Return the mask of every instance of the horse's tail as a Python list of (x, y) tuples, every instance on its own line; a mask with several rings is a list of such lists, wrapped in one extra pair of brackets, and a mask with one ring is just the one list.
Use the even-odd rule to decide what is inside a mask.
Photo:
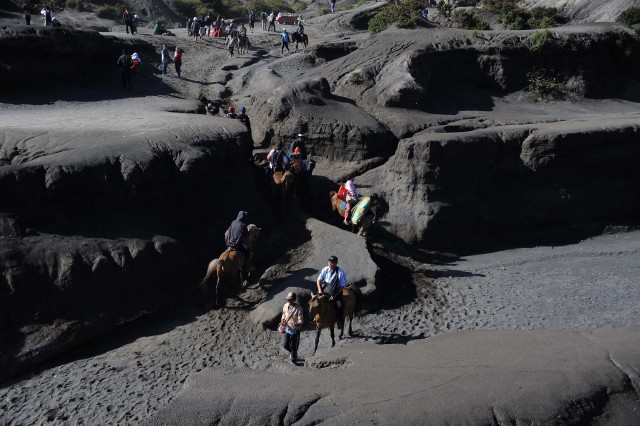
[(354, 301), (355, 299), (354, 308), (354, 316), (359, 318), (361, 315), (363, 300), (363, 296), (362, 292), (360, 288), (353, 285), (350, 288), (354, 295)]
[(205, 288), (205, 285), (214, 274), (218, 275), (218, 268), (223, 266), (222, 265), (219, 259), (213, 259), (209, 264), (207, 268), (207, 271), (205, 276), (201, 282), (200, 285), (201, 288)]

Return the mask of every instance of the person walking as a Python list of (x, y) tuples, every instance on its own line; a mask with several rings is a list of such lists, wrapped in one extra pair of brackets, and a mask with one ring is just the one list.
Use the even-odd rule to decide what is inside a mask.
[(332, 15), (334, 12), (335, 14), (335, 6), (336, 0), (330, 0), (330, 7)]
[(127, 34), (129, 34), (129, 30), (131, 29), (131, 34), (133, 35), (135, 31), (134, 30), (132, 26), (132, 17), (130, 13), (126, 7), (123, 14), (123, 22), (125, 25), (125, 29)]
[(298, 349), (300, 341), (300, 335), (303, 322), (303, 314), (301, 306), (297, 302), (297, 296), (295, 292), (289, 292), (286, 298), (286, 302), (283, 307), (282, 312), (281, 322), (284, 326), (284, 337), (283, 346), (286, 351), (290, 353), (290, 362), (297, 366), (298, 358)]
[(287, 32), (286, 27), (281, 34), (282, 45), (281, 47), (282, 55), (284, 52), (285, 47), (289, 53), (289, 49), (288, 45), (290, 40), (289, 35)]
[(268, 26), (267, 31), (270, 31), (272, 27), (273, 29), (273, 31), (276, 32), (275, 21), (276, 17), (273, 11), (272, 11), (268, 18)]
[(122, 53), (117, 62), (117, 64), (121, 68), (122, 89), (125, 90), (131, 86), (131, 66), (132, 64), (131, 59), (123, 48)]
[(25, 21), (26, 25), (30, 25), (31, 19), (31, 11), (27, 3), (24, 3), (23, 8), (23, 14)]
[(234, 47), (237, 45), (238, 41), (235, 30), (228, 35), (225, 43), (228, 48), (231, 57), (233, 57), (234, 53)]
[(249, 14), (249, 27), (252, 33), (253, 33), (254, 28), (255, 24), (255, 15), (253, 11), (250, 11)]
[(164, 44), (162, 46), (161, 56), (162, 66), (162, 75), (163, 77), (167, 75), (167, 69), (170, 58), (168, 50)]
[(173, 59), (176, 72), (178, 78), (181, 78), (182, 52), (179, 46), (176, 46)]
[(267, 14), (264, 10), (263, 12), (262, 10), (261, 15), (262, 30), (265, 31), (267, 30)]

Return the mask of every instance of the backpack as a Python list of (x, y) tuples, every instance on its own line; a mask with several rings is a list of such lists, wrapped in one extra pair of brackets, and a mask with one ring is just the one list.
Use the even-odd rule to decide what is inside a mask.
[(282, 169), (282, 166), (284, 154), (282, 150), (276, 150), (273, 154), (271, 158), (271, 163), (273, 171), (280, 171), (277, 169)]

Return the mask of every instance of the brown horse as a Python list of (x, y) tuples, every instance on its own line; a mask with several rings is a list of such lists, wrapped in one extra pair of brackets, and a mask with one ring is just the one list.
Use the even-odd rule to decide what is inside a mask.
[[(350, 223), (352, 232), (356, 233), (361, 236), (366, 237), (369, 228), (371, 224), (371, 219), (369, 215), (365, 214), (357, 226), (356, 224)], [(341, 224), (345, 217), (345, 210), (341, 207), (344, 201), (338, 198), (336, 191), (332, 191), (329, 193), (330, 197), (331, 209), (332, 213), (337, 211), (337, 212), (341, 219)], [(376, 208), (374, 206), (372, 209)]]
[[(314, 356), (317, 350), (321, 329), (325, 328), (329, 328), (333, 347), (335, 346), (334, 325), (336, 322), (336, 312), (334, 304), (329, 300), (329, 296), (322, 294), (314, 294), (312, 291), (309, 303), (309, 317), (315, 322), (316, 332), (317, 332), (315, 341)], [(362, 294), (359, 288), (350, 286), (346, 286), (342, 291), (343, 301), (343, 319), (349, 318), (349, 327), (348, 332), (350, 336), (353, 336), (352, 326), (352, 322), (354, 315), (360, 315)], [(339, 339), (342, 339), (344, 334), (344, 320), (342, 324), (338, 324), (340, 331)]]
[(273, 196), (274, 199), (277, 203), (281, 199), (281, 210), (284, 214), (287, 201), (293, 187), (294, 181), (294, 177), (292, 173), (288, 170), (284, 172), (274, 172), (272, 178), (271, 184)]
[[(201, 283), (200, 287), (208, 297), (209, 286), (206, 284), (214, 274), (217, 276), (215, 288), (215, 300), (216, 306), (219, 306), (219, 299), (221, 291), (220, 285), (227, 280), (234, 280), (230, 286), (237, 284), (240, 291), (249, 274), (248, 267), (250, 258), (243, 256), (234, 249), (227, 249), (221, 254), (219, 258), (211, 261), (208, 266), (206, 274)], [(249, 244), (252, 254), (260, 229), (256, 225), (251, 224), (246, 227), (249, 233)], [(235, 280), (239, 277), (239, 281)]]
[(238, 39), (237, 46), (237, 50), (239, 55), (246, 54), (251, 46), (248, 36), (242, 37), (239, 36)]

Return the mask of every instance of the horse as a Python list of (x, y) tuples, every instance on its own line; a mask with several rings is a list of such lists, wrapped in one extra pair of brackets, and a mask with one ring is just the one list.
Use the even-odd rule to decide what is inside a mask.
[[(368, 230), (372, 223), (371, 215), (367, 212), (362, 218), (358, 224), (351, 223), (351, 231), (361, 236), (366, 237), (368, 232)], [(337, 197), (336, 191), (332, 191), (329, 193), (330, 197), (331, 209), (332, 213), (337, 211), (337, 212), (340, 217), (340, 222), (342, 223), (345, 217), (345, 210), (341, 207), (344, 201)], [(375, 205), (370, 208), (370, 210), (376, 209)]]
[(286, 203), (289, 196), (293, 187), (294, 182), (294, 178), (293, 173), (287, 169), (285, 172), (278, 171), (273, 173), (271, 183), (272, 191), (274, 200), (277, 202), (280, 195), (282, 197), (281, 200), (282, 205), (281, 210), (283, 214), (285, 211)]
[[(315, 346), (313, 356), (316, 353), (322, 328), (329, 328), (333, 347), (335, 346), (334, 324), (336, 323), (336, 311), (333, 302), (330, 301), (328, 296), (324, 294), (315, 294), (311, 291), (311, 298), (309, 302), (309, 317), (315, 321), (316, 333)], [(343, 322), (338, 325), (340, 332), (339, 338), (342, 339), (344, 334), (344, 321), (349, 317), (349, 326), (348, 330), (349, 336), (353, 336), (352, 326), (352, 322), (354, 315), (360, 316), (362, 296), (360, 288), (349, 286), (342, 289), (343, 303)]]
[(296, 50), (298, 50), (298, 44), (302, 42), (305, 48), (308, 46), (308, 36), (305, 34), (301, 35), (297, 32), (292, 32), (291, 35), (292, 42), (296, 42)]
[[(228, 280), (234, 280), (233, 283), (239, 283), (238, 288), (241, 289), (249, 274), (248, 268), (249, 260), (235, 249), (228, 248), (218, 258), (211, 261), (208, 265), (206, 274), (200, 284), (201, 290), (208, 296), (208, 289), (207, 283), (214, 274), (216, 275), (215, 294), (215, 301), (217, 307), (220, 303), (221, 284)], [(249, 224), (247, 227), (249, 238), (249, 246), (252, 253), (255, 247), (255, 244), (260, 231), (260, 228), (253, 224)], [(234, 279), (239, 278), (239, 282)]]
[(244, 53), (246, 54), (251, 46), (248, 36), (244, 36), (246, 37), (238, 37), (237, 48), (239, 56), (240, 55)]

